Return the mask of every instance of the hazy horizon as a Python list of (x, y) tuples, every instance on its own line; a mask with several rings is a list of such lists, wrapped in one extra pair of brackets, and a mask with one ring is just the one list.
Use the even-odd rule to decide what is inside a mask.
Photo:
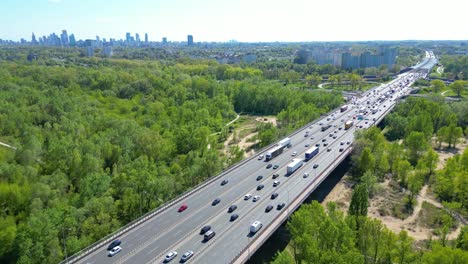
[(29, 41), (33, 32), (37, 38), (52, 33), (60, 34), (63, 29), (75, 35), (76, 39), (93, 39), (97, 36), (105, 38), (125, 39), (125, 32), (130, 32), (134, 37), (137, 32), (144, 41), (144, 34), (148, 33), (149, 41), (160, 41), (165, 36), (170, 41), (186, 41), (187, 35), (194, 35), (194, 42), (227, 42), (231, 40), (254, 43), (267, 42), (388, 41), (464, 40), (468, 39), (464, 26), (466, 22), (459, 1), (451, 0), (444, 1), (442, 5), (434, 0), (426, 1), (419, 0), (408, 2), (396, 0), (390, 5), (383, 1), (361, 0), (350, 1), (336, 0), (315, 3), (305, 0), (291, 0), (287, 2), (278, 0), (243, 0), (233, 1), (211, 0), (178, 0), (174, 1), (124, 0), (118, 2), (83, 0), (16, 0), (2, 3), (2, 14), (0, 26), (0, 39), (17, 40), (23, 38)]

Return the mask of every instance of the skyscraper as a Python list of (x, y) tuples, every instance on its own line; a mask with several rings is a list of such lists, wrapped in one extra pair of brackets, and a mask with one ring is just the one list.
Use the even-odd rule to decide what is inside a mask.
[(33, 44), (37, 44), (37, 41), (34, 33), (32, 33), (31, 43)]
[(192, 35), (189, 35), (187, 36), (188, 46), (193, 46), (193, 36)]
[(140, 43), (140, 37), (138, 33), (136, 33), (135, 38), (137, 43)]
[(162, 43), (163, 45), (167, 44), (167, 37), (163, 37), (162, 39)]
[(126, 34), (126, 42), (129, 43), (131, 42), (131, 35), (128, 31)]
[(60, 37), (61, 43), (63, 46), (67, 46), (69, 45), (69, 41), (68, 34), (66, 30), (62, 30), (62, 33)]
[(148, 44), (148, 33), (145, 33), (145, 44)]
[(76, 45), (76, 42), (74, 34), (71, 34), (69, 37), (69, 43), (71, 47), (72, 45), (72, 47)]

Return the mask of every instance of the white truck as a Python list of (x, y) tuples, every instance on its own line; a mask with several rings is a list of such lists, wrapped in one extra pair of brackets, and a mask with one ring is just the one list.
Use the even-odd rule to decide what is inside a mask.
[(291, 146), (291, 138), (288, 137), (284, 138), (284, 139), (280, 141), (278, 145), (281, 146), (287, 147)]
[(250, 227), (250, 232), (254, 234), (261, 229), (263, 225), (262, 224), (260, 221), (256, 221), (252, 223)]
[(303, 160), (298, 158), (297, 159), (293, 159), (287, 166), (287, 174), (290, 175), (296, 171), (299, 168), (303, 165)]

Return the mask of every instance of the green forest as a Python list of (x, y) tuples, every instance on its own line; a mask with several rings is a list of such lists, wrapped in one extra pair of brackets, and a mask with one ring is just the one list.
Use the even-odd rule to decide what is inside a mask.
[(218, 147), (227, 133), (225, 124), (234, 118), (237, 114), (278, 115), (278, 127), (267, 126), (260, 128), (260, 148), (342, 104), (344, 98), (338, 93), (306, 91), (287, 87), (278, 82), (266, 79), (262, 71), (254, 68), (220, 65), (212, 61), (185, 59), (146, 61), (119, 59), (84, 58), (75, 53), (50, 49), (38, 51), (39, 59), (29, 62), (25, 59), (27, 51), (21, 50), (13, 58), (11, 50), (0, 51), (0, 141), (16, 148), (0, 147), (0, 263), (56, 263), (103, 237), (197, 184), (216, 174), (238, 160), (221, 155)]
[(435, 219), (435, 236), (422, 243), (416, 243), (405, 230), (397, 234), (393, 233), (379, 220), (368, 217), (369, 199), (376, 195), (376, 183), (388, 180), (398, 186), (405, 195), (400, 212), (395, 212), (398, 216), (412, 213), (416, 196), (424, 185), (428, 185), (436, 197), (445, 206), (445, 211), (468, 219), (468, 149), (448, 159), (443, 169), (436, 170), (438, 155), (433, 148), (453, 150), (463, 137), (463, 128), (466, 136), (468, 123), (466, 102), (456, 102), (448, 104), (438, 99), (409, 98), (397, 106), (384, 120), (384, 130), (376, 127), (356, 132), (353, 148), (351, 173), (355, 183), (350, 204), (346, 215), (332, 202), (324, 207), (315, 201), (310, 204), (304, 205), (295, 213), (287, 224), (287, 228), (291, 235), (291, 241), (287, 250), (277, 253), (273, 264), (300, 263), (428, 263), (433, 264), (468, 263), (468, 226), (463, 226), (460, 233), (455, 241), (449, 241), (446, 237), (457, 221), (449, 215)]

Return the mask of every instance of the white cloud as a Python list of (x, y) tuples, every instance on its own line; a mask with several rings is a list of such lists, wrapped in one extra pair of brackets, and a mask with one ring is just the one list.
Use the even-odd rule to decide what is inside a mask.
[(99, 17), (95, 19), (96, 23), (106, 24), (118, 22), (118, 19), (114, 17)]
[(61, 3), (64, 1), (62, 0), (48, 0), (49, 3), (53, 3), (56, 4)]

